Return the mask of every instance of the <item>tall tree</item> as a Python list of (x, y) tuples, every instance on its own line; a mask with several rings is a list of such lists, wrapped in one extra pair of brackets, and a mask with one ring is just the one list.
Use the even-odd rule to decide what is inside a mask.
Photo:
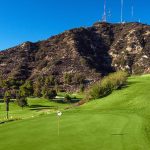
[(21, 90), (22, 95), (26, 96), (30, 96), (33, 95), (33, 86), (31, 81), (26, 81), (25, 84), (23, 84), (20, 88), (20, 92)]
[(27, 102), (27, 95), (25, 95), (25, 93), (20, 90), (16, 93), (16, 100), (18, 105), (23, 108), (24, 107), (28, 105)]
[(9, 119), (9, 105), (11, 96), (10, 91), (6, 91), (4, 95), (4, 100), (6, 104), (6, 118)]
[(40, 80), (36, 80), (33, 85), (34, 92), (34, 96), (37, 97), (41, 97), (42, 96), (41, 91), (41, 84)]

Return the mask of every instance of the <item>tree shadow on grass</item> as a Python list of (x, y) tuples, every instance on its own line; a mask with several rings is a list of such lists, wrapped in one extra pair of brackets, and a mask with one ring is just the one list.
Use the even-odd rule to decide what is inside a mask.
[(57, 107), (56, 106), (52, 106), (40, 105), (33, 105), (29, 106), (30, 110), (43, 110), (52, 109), (56, 109)]
[(128, 80), (127, 85), (131, 85), (140, 83), (142, 82), (136, 81), (129, 81)]
[(134, 84), (134, 85), (137, 84), (142, 83), (138, 81), (128, 81), (127, 84), (122, 87), (122, 88), (126, 88), (129, 87)]
[(138, 84), (142, 82), (137, 81), (139, 82), (135, 81), (126, 81), (128, 82), (124, 85), (118, 88), (117, 90), (122, 90), (129, 87), (134, 84)]
[(69, 101), (65, 101), (65, 99), (61, 99), (57, 98), (58, 99), (54, 99), (51, 101), (58, 103), (66, 104), (69, 103), (76, 103), (80, 101), (82, 99), (73, 98)]

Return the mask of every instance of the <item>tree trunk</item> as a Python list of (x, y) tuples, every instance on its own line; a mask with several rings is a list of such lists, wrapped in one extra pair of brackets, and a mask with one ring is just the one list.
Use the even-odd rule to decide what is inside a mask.
[(6, 108), (7, 116), (6, 116), (8, 120), (9, 118), (9, 103), (6, 103)]

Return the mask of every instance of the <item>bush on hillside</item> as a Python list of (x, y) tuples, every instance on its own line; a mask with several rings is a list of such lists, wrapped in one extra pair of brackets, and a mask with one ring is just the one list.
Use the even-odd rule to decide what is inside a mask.
[(77, 74), (74, 74), (73, 80), (75, 84), (83, 84), (85, 79), (85, 76), (79, 73), (75, 73)]
[(85, 88), (84, 84), (80, 84), (80, 92), (84, 92)]
[(91, 87), (89, 91), (88, 92), (88, 99), (95, 99), (104, 97), (108, 95), (114, 90), (120, 89), (120, 88), (126, 84), (128, 74), (127, 73), (122, 71), (120, 71), (110, 74), (102, 79), (103, 80), (99, 81), (93, 85)]
[(71, 84), (73, 79), (73, 74), (71, 73), (66, 73), (63, 75), (64, 83), (67, 84)]

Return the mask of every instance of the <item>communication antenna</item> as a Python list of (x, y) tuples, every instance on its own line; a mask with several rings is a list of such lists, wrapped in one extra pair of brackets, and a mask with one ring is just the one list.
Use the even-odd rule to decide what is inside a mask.
[(131, 19), (133, 20), (134, 15), (134, 11), (133, 0), (132, 0), (131, 13)]
[(110, 19), (112, 16), (111, 11), (109, 9), (107, 17), (108, 16)]
[(123, 21), (123, 0), (121, 0), (121, 24)]
[(141, 23), (141, 19), (139, 17), (139, 23)]
[(134, 12), (134, 8), (133, 5), (131, 9), (133, 10), (131, 10), (132, 12), (131, 11), (132, 18), (133, 20)]
[(106, 0), (104, 0), (104, 13), (102, 18), (102, 22), (106, 22), (107, 21), (106, 10)]

